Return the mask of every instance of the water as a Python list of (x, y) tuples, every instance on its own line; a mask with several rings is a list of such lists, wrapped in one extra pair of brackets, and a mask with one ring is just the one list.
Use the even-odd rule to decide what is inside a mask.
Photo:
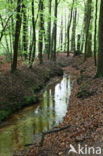
[(24, 149), (24, 145), (36, 142), (40, 133), (44, 131), (47, 131), (56, 126), (63, 121), (63, 119), (66, 114), (68, 106), (70, 96), (71, 92), (71, 80), (69, 76), (65, 75), (62, 79), (60, 79), (54, 83), (48, 86), (45, 91), (44, 91), (40, 97), (40, 102), (36, 105), (25, 108), (19, 112), (14, 114), (10, 118), (5, 124), (5, 125), (0, 128), (0, 156), (12, 156), (14, 152), (15, 151), (19, 151)]

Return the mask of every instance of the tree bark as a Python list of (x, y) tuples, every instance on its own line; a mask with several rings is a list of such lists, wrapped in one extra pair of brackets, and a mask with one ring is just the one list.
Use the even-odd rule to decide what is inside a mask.
[(70, 16), (70, 21), (68, 21), (67, 36), (67, 41), (68, 39), (67, 46), (67, 56), (69, 56), (69, 51), (70, 45), (69, 41), (70, 43), (70, 29), (72, 20), (72, 16), (74, 4), (74, 0), (73, 0), (72, 5)]
[(96, 53), (97, 45), (96, 43), (97, 39), (96, 41), (97, 35), (97, 12), (98, 0), (96, 0), (95, 9), (95, 26), (94, 39), (94, 57), (95, 67), (97, 64), (96, 57)]
[(40, 23), (39, 36), (39, 60), (41, 65), (43, 62), (42, 56), (43, 42), (43, 32), (44, 34), (43, 29), (44, 31), (43, 22), (44, 24), (43, 17), (43, 0), (40, 0), (39, 3), (40, 17)]
[(52, 0), (49, 0), (49, 15), (48, 28), (48, 50), (47, 48), (48, 60), (50, 58), (51, 50), (51, 6)]
[(101, 0), (100, 12), (99, 23), (99, 43), (98, 56), (98, 61), (97, 74), (96, 76), (99, 77), (103, 77), (103, 1)]
[(32, 61), (31, 59), (33, 65), (33, 63), (35, 58), (36, 44), (36, 26), (35, 19), (34, 15), (35, 17), (34, 12), (34, 0), (32, 0), (32, 25), (33, 31), (33, 35), (32, 48)]
[(28, 25), (26, 12), (27, 10), (25, 5), (23, 3), (22, 7), (23, 11), (23, 52), (26, 60), (27, 58), (28, 53), (27, 55), (28, 48), (28, 35), (27, 37), (28, 31)]
[(63, 49), (63, 16), (62, 14), (61, 21), (61, 31), (60, 36), (61, 48), (61, 52)]
[(57, 35), (57, 7), (58, 5), (57, 0), (55, 0), (55, 19), (56, 19), (54, 23), (54, 43), (53, 56), (53, 61), (56, 61), (56, 49)]
[(85, 23), (86, 33), (86, 37), (85, 46), (85, 50), (84, 61), (86, 61), (87, 57), (90, 57), (91, 55), (91, 43), (90, 45), (91, 39), (91, 35), (90, 28), (91, 20), (92, 6), (91, 7), (92, 3), (92, 0), (88, 0), (87, 2), (86, 13)]
[[(73, 21), (72, 33), (72, 37), (71, 41), (72, 39), (71, 46), (71, 50), (75, 53), (75, 49), (76, 51), (75, 47), (75, 43), (76, 29), (76, 24), (77, 12), (77, 8), (75, 8), (74, 12)], [(74, 54), (74, 55), (75, 55), (76, 54)]]
[(65, 42), (64, 51), (67, 51), (67, 21), (66, 20), (67, 20), (66, 16), (67, 18), (66, 14), (66, 10), (65, 12)]
[(17, 3), (17, 7), (18, 5), (17, 9), (16, 22), (15, 36), (14, 44), (14, 48), (13, 61), (11, 68), (11, 72), (15, 72), (15, 71), (17, 68), (17, 64), (18, 50), (19, 40), (21, 25), (21, 15), (20, 14), (21, 10), (21, 6), (19, 5), (22, 1), (23, 0), (18, 0)]

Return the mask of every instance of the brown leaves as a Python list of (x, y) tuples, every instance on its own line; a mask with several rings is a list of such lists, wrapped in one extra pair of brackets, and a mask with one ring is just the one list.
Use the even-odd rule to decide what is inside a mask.
[[(55, 134), (49, 135), (45, 138), (45, 145), (46, 149), (51, 149), (52, 147), (52, 151), (56, 154), (53, 155), (60, 155), (64, 156), (65, 151), (68, 151), (70, 143), (77, 145), (78, 143), (91, 144), (94, 146), (96, 145), (96, 142), (98, 142), (98, 147), (101, 142), (103, 142), (103, 93), (103, 79), (94, 79), (94, 77), (96, 73), (96, 68), (94, 64), (93, 58), (89, 58), (85, 63), (81, 64), (81, 58), (77, 57), (76, 57), (74, 58), (73, 59), (73, 63), (69, 66), (64, 68), (65, 72), (68, 73), (73, 74), (73, 79), (77, 79), (79, 75), (81, 70), (82, 70), (83, 77), (83, 81), (81, 85), (79, 86), (77, 85), (75, 80), (73, 91), (72, 89), (71, 99), (69, 104), (68, 111), (64, 119), (64, 122), (58, 127), (69, 124), (72, 126), (69, 129)], [(94, 91), (95, 93), (92, 97), (84, 98), (85, 99), (80, 99), (75, 96), (80, 86), (87, 81), (89, 81), (89, 87), (90, 91)], [(72, 66), (76, 67), (76, 69), (74, 69)], [(78, 68), (80, 70), (75, 70)], [(41, 148), (37, 149), (40, 150), (40, 149)], [(36, 151), (35, 147), (34, 148)]]

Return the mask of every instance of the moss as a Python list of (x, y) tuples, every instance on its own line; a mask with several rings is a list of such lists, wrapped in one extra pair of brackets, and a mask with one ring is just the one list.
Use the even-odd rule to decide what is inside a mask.
[(34, 103), (38, 102), (38, 99), (36, 95), (35, 95), (32, 97), (28, 96), (24, 98), (24, 100), (22, 101), (25, 101), (20, 104), (14, 106), (16, 107), (12, 107), (12, 104), (9, 104), (6, 108), (2, 108), (0, 111), (0, 124), (3, 120), (7, 119), (7, 117), (11, 115), (13, 113), (19, 110), (25, 106), (27, 106), (31, 104), (36, 104)]
[(79, 75), (81, 76), (77, 79), (77, 84), (80, 85), (81, 85), (81, 84), (83, 80), (83, 75)]
[(33, 95), (33, 97), (28, 96), (24, 98), (26, 99), (24, 100), (24, 102), (25, 100), (24, 105), (29, 105), (37, 102), (38, 100), (37, 96), (35, 95)]
[(28, 96), (29, 97), (25, 97), (25, 104), (31, 103), (32, 98)]
[(12, 112), (12, 110), (8, 109), (10, 110), (0, 110), (0, 122), (7, 118)]
[(80, 89), (79, 89), (77, 94), (75, 95), (79, 98), (83, 98), (83, 99), (93, 95), (93, 94), (89, 89), (89, 83), (87, 82), (85, 83), (84, 83)]

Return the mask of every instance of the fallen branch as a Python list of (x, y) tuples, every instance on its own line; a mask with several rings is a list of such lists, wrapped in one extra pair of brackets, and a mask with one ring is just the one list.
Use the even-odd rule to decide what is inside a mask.
[[(69, 125), (59, 128), (54, 129), (46, 132), (42, 132), (41, 137), (40, 145), (42, 148), (44, 141), (44, 139), (46, 135), (58, 132), (62, 131), (71, 127), (71, 125)], [(37, 143), (31, 144), (33, 143), (29, 144), (25, 144), (24, 146), (31, 146), (36, 144)]]
[(44, 139), (46, 135), (54, 133), (59, 132), (68, 128), (70, 128), (70, 125), (68, 125), (66, 126), (52, 130), (45, 132), (42, 133), (42, 138), (41, 139), (40, 146), (43, 146)]

